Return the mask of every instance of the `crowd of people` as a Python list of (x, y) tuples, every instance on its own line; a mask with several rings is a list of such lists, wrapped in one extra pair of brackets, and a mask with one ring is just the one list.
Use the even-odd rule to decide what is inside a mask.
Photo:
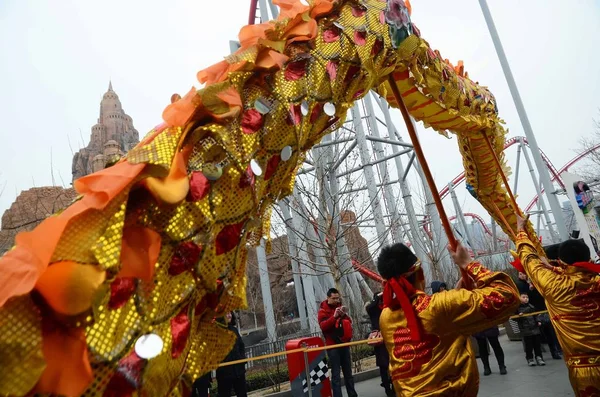
[[(448, 395), (477, 396), (480, 376), (470, 338), (475, 337), (485, 376), (492, 374), (489, 358), (488, 344), (492, 347), (501, 376), (507, 374), (504, 353), (499, 341), (499, 325), (515, 315), (523, 341), (525, 356), (528, 366), (545, 366), (541, 341), (547, 342), (552, 359), (565, 359), (571, 384), (576, 396), (600, 395), (600, 339), (598, 335), (600, 323), (600, 266), (591, 262), (590, 250), (582, 240), (566, 240), (553, 253), (548, 250), (546, 258), (540, 257), (524, 228), (525, 220), (518, 217), (517, 252), (519, 258), (511, 264), (521, 271), (515, 283), (506, 273), (492, 271), (472, 259), (468, 250), (460, 244), (454, 249), (449, 248), (453, 260), (460, 269), (462, 277), (456, 288), (448, 288), (446, 283), (437, 280), (431, 283), (432, 294), (425, 293), (425, 281), (421, 262), (403, 243), (382, 248), (377, 264), (380, 275), (385, 279), (384, 290), (376, 294), (365, 307), (372, 329), (369, 339), (373, 341), (377, 365), (380, 369), (381, 385), (388, 396), (443, 396)], [(331, 288), (319, 309), (318, 320), (326, 342), (333, 397), (342, 397), (341, 374), (349, 397), (357, 397), (352, 372), (351, 352), (349, 346), (331, 347), (350, 341), (353, 335), (352, 321), (337, 289)], [(233, 388), (237, 396), (246, 396), (244, 363), (220, 368), (217, 372), (219, 395), (229, 397)], [(237, 341), (226, 362), (244, 358), (244, 346), (232, 316), (228, 315), (222, 323), (237, 335)], [(195, 381), (195, 396), (205, 396), (211, 379), (210, 374)]]

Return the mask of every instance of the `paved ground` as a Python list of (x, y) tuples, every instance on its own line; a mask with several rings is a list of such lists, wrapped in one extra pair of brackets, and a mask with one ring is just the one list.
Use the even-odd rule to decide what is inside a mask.
[[(503, 376), (499, 374), (497, 364), (492, 352), (490, 360), (493, 373), (489, 376), (482, 376), (483, 369), (480, 359), (477, 360), (481, 375), (479, 396), (486, 397), (498, 397), (502, 396), (513, 397), (553, 397), (574, 396), (569, 381), (566, 367), (563, 360), (553, 360), (548, 352), (544, 355), (547, 365), (543, 367), (527, 367), (521, 341), (512, 342), (505, 336), (501, 336), (500, 341), (506, 356), (506, 363), (508, 374)], [(385, 397), (385, 393), (380, 386), (380, 378), (357, 383), (356, 388), (360, 397)], [(343, 389), (346, 397), (345, 388)]]

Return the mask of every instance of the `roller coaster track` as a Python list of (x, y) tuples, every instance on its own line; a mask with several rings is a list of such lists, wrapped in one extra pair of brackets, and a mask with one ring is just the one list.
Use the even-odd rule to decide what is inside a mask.
[[(564, 190), (564, 185), (562, 181), (559, 177), (560, 173), (554, 166), (544, 152), (540, 150), (542, 158), (549, 170), (552, 175), (551, 181), (557, 181)], [(527, 138), (518, 136), (507, 139), (504, 146), (504, 150), (522, 141), (524, 144), (528, 145)], [(450, 182), (455, 186), (461, 183), (465, 180), (465, 173), (463, 172), (456, 177)], [(440, 190), (439, 193), (442, 199), (448, 195), (449, 191), (449, 186), (446, 186)]]
[[(600, 149), (600, 143), (587, 149), (573, 158), (568, 162), (560, 169), (557, 171), (558, 175), (562, 174), (563, 172), (568, 171), (570, 167), (588, 155), (597, 150)], [(526, 212), (530, 211), (533, 206), (538, 202), (539, 197), (537, 194), (530, 202), (525, 209), (525, 213)], [(555, 181), (556, 180), (554, 176), (550, 180)], [(562, 188), (564, 189), (564, 184), (560, 183)], [(541, 193), (544, 193), (544, 189), (542, 187)]]

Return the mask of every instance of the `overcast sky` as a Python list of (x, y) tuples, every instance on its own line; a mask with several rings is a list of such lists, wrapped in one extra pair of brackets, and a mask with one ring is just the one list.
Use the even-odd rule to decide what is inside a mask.
[[(31, 187), (52, 185), (51, 163), (56, 184), (70, 185), (72, 152), (88, 144), (91, 129), (98, 117), (100, 101), (111, 79), (125, 110), (132, 118), (141, 136), (161, 121), (161, 114), (172, 93), (184, 93), (197, 83), (195, 76), (197, 71), (221, 60), (229, 51), (229, 39), (235, 39), (241, 26), (247, 22), (249, 0), (214, 1), (198, 0), (89, 0), (83, 1), (1, 0), (0, 5), (0, 117), (2, 123), (0, 153), (0, 189), (5, 188), (0, 200), (0, 213), (9, 207), (18, 193)], [(600, 33), (600, 2), (593, 0), (488, 0), (539, 144), (558, 168), (574, 156), (581, 138), (593, 134), (593, 118), (600, 117), (600, 53), (597, 46)], [(524, 135), (477, 0), (414, 0), (412, 17), (427, 41), (451, 61), (463, 60), (471, 77), (492, 90), (498, 102), (501, 117), (506, 120), (511, 136)], [(421, 129), (420, 134), (439, 188), (463, 170), (455, 140), (447, 140), (431, 130)], [(524, 205), (532, 198), (534, 190), (523, 171), (518, 201)], [(466, 209), (486, 214), (460, 187), (460, 198)], [(512, 165), (517, 154), (514, 150), (506, 155)], [(399, 113), (394, 111), (395, 121), (401, 126)]]

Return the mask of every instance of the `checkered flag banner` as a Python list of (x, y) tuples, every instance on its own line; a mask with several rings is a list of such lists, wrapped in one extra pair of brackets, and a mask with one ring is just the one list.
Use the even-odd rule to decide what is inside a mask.
[[(317, 366), (310, 371), (310, 377), (311, 387), (319, 384), (323, 381), (328, 378), (329, 374), (328, 373), (328, 367), (325, 359), (321, 360)], [(304, 394), (308, 392), (308, 384), (306, 379), (302, 381), (303, 390)]]

